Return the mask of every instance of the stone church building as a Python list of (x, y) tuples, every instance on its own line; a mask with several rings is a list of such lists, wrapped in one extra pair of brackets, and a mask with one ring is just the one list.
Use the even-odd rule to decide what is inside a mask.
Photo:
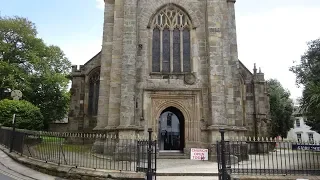
[(117, 134), (121, 136), (126, 135), (147, 134), (147, 129), (152, 128), (158, 139), (160, 150), (185, 151), (194, 147), (205, 147), (215, 142), (220, 137), (219, 128), (225, 128), (228, 136), (266, 136), (269, 117), (269, 101), (264, 74), (254, 66), (253, 72), (247, 69), (238, 59), (235, 14), (235, 0), (105, 0), (104, 27), (103, 31), (102, 50), (84, 65), (72, 67), (72, 92), (68, 131), (100, 131)]

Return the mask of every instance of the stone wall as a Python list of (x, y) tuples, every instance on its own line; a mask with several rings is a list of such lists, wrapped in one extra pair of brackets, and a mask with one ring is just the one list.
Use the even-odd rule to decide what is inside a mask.
[(69, 124), (67, 123), (50, 123), (49, 126), (49, 131), (54, 132), (68, 132), (68, 130)]
[(101, 61), (101, 51), (85, 64), (80, 66), (80, 69), (76, 66), (72, 66), (72, 70), (71, 77), (72, 75), (71, 96), (71, 100), (70, 107), (69, 116), (68, 131), (91, 131), (96, 125), (96, 117), (89, 117), (87, 111), (88, 113), (88, 105), (89, 99), (88, 95), (89, 89), (89, 81), (90, 73), (100, 67)]
[(261, 71), (257, 72), (256, 65), (254, 65), (253, 74), (239, 61), (240, 65), (240, 74), (243, 80), (244, 86), (244, 94), (243, 111), (245, 112), (244, 116), (244, 120), (243, 124), (248, 130), (246, 134), (248, 136), (255, 137), (253, 136), (259, 137), (257, 136), (264, 137), (268, 137), (268, 132), (267, 128), (270, 121), (270, 114), (269, 96), (267, 90), (267, 85), (265, 80), (264, 75)]

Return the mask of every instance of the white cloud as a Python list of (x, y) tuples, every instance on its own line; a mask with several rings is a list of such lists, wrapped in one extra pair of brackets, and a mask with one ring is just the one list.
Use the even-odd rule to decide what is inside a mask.
[(105, 6), (104, 0), (96, 0), (97, 6), (98, 9), (102, 9), (103, 10)]
[(295, 75), (289, 71), (289, 67), (293, 65), (293, 61), (300, 61), (300, 57), (305, 51), (307, 47), (306, 42), (320, 37), (320, 25), (317, 21), (316, 18), (320, 16), (320, 8), (294, 7), (289, 7), (287, 8), (279, 8), (273, 9), (267, 12), (242, 15), (237, 15), (237, 29), (239, 53), (239, 59), (251, 69), (253, 68), (253, 63), (257, 63), (257, 66), (262, 68), (266, 78), (275, 78), (279, 80), (285, 88), (289, 89), (293, 98), (298, 98), (301, 94), (301, 89), (298, 89), (295, 83)]

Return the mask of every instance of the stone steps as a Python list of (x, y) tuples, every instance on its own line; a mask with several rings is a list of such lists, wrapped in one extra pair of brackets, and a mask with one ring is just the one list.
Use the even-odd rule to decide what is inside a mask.
[(178, 152), (160, 152), (158, 156), (156, 157), (159, 159), (188, 159), (188, 158), (184, 153)]

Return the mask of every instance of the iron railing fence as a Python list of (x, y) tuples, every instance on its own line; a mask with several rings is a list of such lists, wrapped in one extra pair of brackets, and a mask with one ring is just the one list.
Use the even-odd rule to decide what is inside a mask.
[[(49, 132), (20, 130), (16, 130), (14, 133), (13, 151), (25, 156), (48, 162), (54, 163), (60, 165), (67, 165), (76, 167), (80, 167), (96, 169), (102, 169), (126, 171), (148, 172), (148, 153), (150, 153), (151, 161), (151, 170), (155, 176), (156, 168), (156, 141), (145, 138), (137, 137), (119, 137), (113, 134), (85, 133), (71, 133)], [(11, 128), (1, 127), (0, 132), (0, 143), (9, 149), (13, 132)], [(151, 145), (151, 150), (148, 151), (149, 142)]]
[(222, 140), (217, 142), (217, 146), (218, 164), (219, 172), (222, 178), (223, 173), (229, 174), (250, 175), (320, 175), (320, 146), (319, 142), (298, 142), (279, 139), (263, 138), (233, 138), (235, 139)]
[(13, 131), (9, 129), (1, 129), (0, 132), (0, 144), (4, 145), (5, 147), (9, 149), (11, 146), (12, 148), (12, 150), (18, 153), (22, 154), (23, 150), (23, 144), (24, 136), (25, 134), (21, 132), (15, 132), (15, 134), (13, 137)]
[[(142, 172), (148, 172), (148, 148), (145, 148), (149, 146), (149, 141), (147, 140), (141, 140), (137, 142), (137, 160), (138, 158), (137, 165), (137, 171)], [(157, 145), (157, 141), (152, 141), (151, 144), (151, 149), (149, 150), (151, 157), (151, 167), (152, 174), (156, 174), (156, 172), (157, 166), (156, 168), (157, 162), (157, 157), (156, 159), (157, 154), (156, 149)]]

